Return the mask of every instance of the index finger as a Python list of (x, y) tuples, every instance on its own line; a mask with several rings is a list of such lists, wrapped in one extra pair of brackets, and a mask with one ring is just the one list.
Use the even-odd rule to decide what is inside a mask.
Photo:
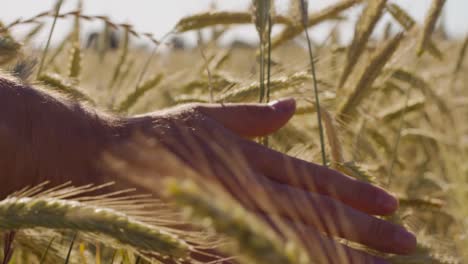
[(329, 168), (292, 157), (273, 150), (251, 141), (245, 140), (242, 144), (242, 150), (246, 156), (252, 167), (271, 179), (289, 185), (332, 197), (356, 209), (370, 214), (381, 215), (387, 215), (393, 213), (398, 207), (398, 201), (391, 195), (381, 188), (352, 178)]

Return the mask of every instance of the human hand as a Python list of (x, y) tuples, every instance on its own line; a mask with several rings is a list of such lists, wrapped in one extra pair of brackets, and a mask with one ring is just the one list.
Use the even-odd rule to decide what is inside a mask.
[[(403, 228), (374, 216), (392, 214), (398, 207), (397, 200), (381, 188), (351, 178), (329, 168), (288, 156), (247, 139), (269, 134), (281, 128), (293, 116), (295, 109), (295, 100), (289, 99), (275, 102), (268, 105), (254, 104), (204, 104), (190, 105), (151, 114), (129, 118), (123, 135), (135, 130), (141, 130), (145, 134), (155, 138), (173, 152), (182, 160), (196, 170), (208, 178), (213, 177), (222, 182), (229, 182), (233, 176), (224, 159), (210, 147), (213, 137), (207, 137), (206, 132), (227, 140), (216, 143), (225, 149), (239, 149), (251, 169), (251, 173), (246, 176), (253, 186), (260, 183), (264, 192), (275, 202), (274, 211), (268, 211), (271, 207), (252, 208), (263, 217), (269, 214), (279, 214), (292, 224), (299, 227), (302, 237), (314, 247), (311, 251), (322, 254), (321, 258), (330, 263), (342, 263), (345, 258), (347, 263), (387, 263), (383, 260), (353, 249), (334, 241), (332, 237), (339, 237), (362, 244), (379, 251), (398, 254), (407, 254), (416, 248), (416, 238)], [(247, 206), (250, 205), (244, 200), (246, 193), (233, 192), (233, 195)], [(206, 163), (211, 163), (212, 172), (206, 170)], [(290, 210), (295, 207), (294, 213), (295, 217), (291, 218)], [(296, 172), (306, 177), (297, 177)]]

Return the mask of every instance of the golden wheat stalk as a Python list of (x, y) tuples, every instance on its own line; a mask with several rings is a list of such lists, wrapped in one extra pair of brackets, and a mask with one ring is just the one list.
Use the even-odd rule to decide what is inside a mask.
[(174, 103), (177, 104), (198, 103), (210, 103), (210, 98), (205, 96), (189, 95), (179, 95), (175, 97), (174, 98)]
[(392, 148), (391, 148), (390, 144), (387, 139), (388, 139), (385, 135), (381, 133), (376, 129), (369, 129), (368, 128), (367, 133), (369, 133), (369, 137), (381, 150), (382, 148), (384, 152), (387, 156), (391, 156), (392, 152)]
[(80, 46), (75, 44), (71, 49), (70, 52), (70, 60), (69, 64), (68, 77), (77, 81), (78, 84), (78, 79), (80, 75), (81, 71), (81, 60), (82, 58)]
[[(209, 80), (204, 79), (199, 79), (191, 81), (185, 84), (178, 89), (176, 97), (183, 96), (181, 97), (188, 96), (197, 96), (191, 94), (196, 94), (200, 92), (202, 93), (208, 90), (210, 85)], [(213, 74), (212, 79), (212, 85), (216, 90), (221, 89), (227, 87), (232, 87), (238, 84), (238, 80), (230, 79), (226, 78), (218, 74)]]
[(342, 145), (339, 138), (338, 134), (338, 130), (335, 118), (332, 115), (328, 110), (322, 107), (320, 113), (322, 117), (324, 124), (329, 146), (331, 151), (330, 151), (332, 158), (332, 165), (338, 163), (344, 163), (344, 159)]
[[(68, 77), (74, 81), (78, 86), (79, 82), (79, 78), (81, 71), (81, 67), (82, 57), (80, 45), (80, 36), (81, 30), (80, 19), (78, 14), (74, 18), (73, 30), (70, 35), (71, 37), (72, 46), (70, 50), (69, 66)], [(81, 14), (82, 8), (82, 2), (78, 0), (78, 10)]]
[(127, 59), (129, 50), (130, 32), (130, 28), (129, 27), (125, 27), (125, 32), (124, 34), (123, 43), (119, 57), (114, 69), (112, 77), (109, 83), (109, 89), (113, 88), (118, 78), (121, 74), (122, 68), (125, 63)]
[(428, 207), (436, 209), (440, 209), (445, 205), (444, 201), (439, 199), (428, 197), (407, 197), (403, 195), (399, 195), (398, 198), (400, 206), (407, 207), (414, 207), (419, 208)]
[(452, 124), (455, 122), (453, 119), (452, 113), (449, 107), (442, 97), (437, 94), (430, 85), (427, 81), (418, 76), (414, 73), (410, 71), (405, 69), (398, 68), (396, 69), (390, 69), (392, 78), (405, 82), (420, 90), (428, 98), (434, 100), (440, 112), (444, 114), (449, 120)]
[(371, 183), (375, 183), (376, 182), (376, 178), (368, 173), (364, 168), (355, 163), (356, 162), (350, 161), (352, 162), (339, 162), (334, 164), (334, 167), (338, 170), (346, 174), (347, 175), (359, 180)]
[(162, 74), (157, 74), (150, 78), (135, 89), (135, 91), (129, 94), (119, 105), (116, 109), (117, 111), (121, 112), (125, 112), (127, 111), (138, 102), (139, 99), (150, 90), (157, 86), (161, 81), (162, 80), (164, 75)]
[(253, 14), (252, 19), (259, 37), (260, 57), (259, 84), (259, 102), (262, 103), (264, 98), (266, 94), (265, 85), (265, 38), (270, 36), (269, 34), (267, 37), (267, 28), (271, 28), (271, 24), (267, 23), (270, 15), (271, 0), (254, 0), (252, 3)]
[(20, 50), (21, 46), (21, 45), (12, 38), (7, 36), (0, 36), (0, 65), (5, 64), (16, 58), (16, 56)]
[[(50, 232), (49, 230), (45, 231), (46, 230), (39, 228), (34, 229), (28, 229), (22, 230), (18, 232), (15, 238), (15, 242), (17, 246), (22, 248), (20, 249), (25, 251), (40, 258), (40, 263), (65, 263), (65, 257), (64, 253), (67, 249), (56, 240), (62, 235), (57, 232)], [(31, 263), (29, 261), (23, 263)]]
[[(303, 72), (298, 72), (288, 76), (279, 77), (271, 80), (270, 87), (272, 92), (276, 92), (303, 84), (306, 81), (311, 80), (311, 74), (305, 71)], [(260, 84), (256, 82), (250, 85), (232, 90), (221, 95), (217, 99), (217, 101), (241, 101), (249, 99), (258, 94), (258, 91)]]
[(37, 25), (30, 30), (25, 36), (23, 40), (23, 43), (27, 44), (35, 37), (41, 32), (44, 27), (45, 23), (37, 23)]
[[(396, 4), (392, 3), (391, 3), (386, 6), (386, 8), (392, 16), (407, 32), (411, 31), (416, 25), (416, 21), (402, 8)], [(443, 55), (439, 48), (430, 40), (429, 41), (427, 48), (428, 52), (433, 56), (438, 59), (442, 59)]]
[(68, 81), (63, 78), (57, 74), (43, 73), (38, 77), (39, 81), (46, 85), (45, 87), (55, 90), (76, 100), (80, 100), (88, 102), (92, 104), (95, 104), (93, 100), (87, 95), (79, 90), (75, 87)]
[(79, 9), (72, 11), (56, 15), (55, 12), (50, 12), (48, 11), (37, 14), (36, 15), (26, 19), (18, 19), (5, 26), (4, 28), (0, 28), (0, 33), (6, 32), (17, 26), (30, 24), (33, 23), (37, 23), (37, 21), (43, 18), (52, 17), (59, 19), (66, 19), (70, 17), (78, 17), (83, 20), (88, 21), (94, 21), (98, 20), (103, 22), (110, 27), (115, 29), (120, 28), (129, 28), (129, 31), (132, 36), (145, 38), (157, 46), (161, 44), (164, 44), (153, 36), (153, 33), (147, 32), (140, 32), (135, 29), (131, 24), (125, 23), (116, 23), (112, 21), (108, 17), (100, 15), (83, 15)]
[(429, 141), (432, 144), (439, 144), (437, 145), (443, 144), (449, 146), (456, 146), (457, 142), (444, 135), (429, 131), (426, 129), (411, 128), (407, 128), (407, 129), (402, 130), (402, 137), (405, 138), (413, 138), (425, 140)]
[[(248, 12), (239, 12), (217, 11), (211, 11), (188, 16), (183, 18), (176, 24), (174, 32), (180, 33), (192, 30), (196, 30), (208, 27), (219, 25), (247, 24), (249, 24), (252, 22), (252, 14)], [(291, 21), (286, 17), (279, 15), (272, 17), (275, 23), (282, 24), (291, 24)]]
[(49, 33), (46, 45), (43, 52), (39, 65), (37, 73), (37, 77), (39, 77), (41, 75), (44, 65), (47, 54), (51, 41), (52, 35), (54, 31), (55, 27), (60, 11), (61, 8), (64, 1), (62, 0), (57, 0), (54, 7), (54, 16), (50, 32)]
[(268, 17), (270, 13), (271, 4), (271, 0), (254, 0), (252, 1), (253, 5), (253, 16), (251, 16), (253, 20), (253, 22), (259, 35), (261, 40), (263, 39), (266, 33), (266, 31), (268, 23)]
[(8, 230), (42, 227), (56, 229), (67, 229), (85, 232), (99, 233), (107, 235), (115, 239), (124, 244), (127, 244), (144, 251), (148, 251), (157, 252), (161, 255), (178, 258), (184, 258), (188, 256), (190, 248), (184, 241), (164, 230), (160, 230), (156, 227), (137, 221), (126, 215), (111, 209), (100, 207), (87, 205), (79, 202), (73, 201), (50, 198), (24, 198), (9, 198), (0, 202), (0, 228)]
[(453, 76), (451, 82), (452, 82), (452, 86), (455, 84), (457, 79), (460, 72), (463, 67), (463, 63), (465, 59), (468, 48), (468, 34), (467, 34), (460, 48), (455, 65), (452, 75)]
[(337, 116), (344, 121), (348, 120), (357, 110), (358, 106), (367, 95), (371, 92), (372, 84), (378, 76), (385, 65), (397, 49), (405, 34), (400, 33), (391, 40), (389, 41), (379, 50), (373, 56), (358, 77), (358, 81), (354, 86), (351, 93), (341, 104), (338, 108)]
[(383, 93), (387, 95), (391, 92), (394, 91), (398, 92), (401, 96), (402, 95), (405, 93), (405, 90), (396, 83), (388, 80), (386, 81), (385, 81), (381, 88)]
[(213, 81), (212, 74), (210, 67), (210, 63), (208, 61), (204, 50), (203, 43), (202, 44), (200, 39), (198, 45), (200, 50), (201, 56), (204, 62), (206, 74), (208, 78), (208, 88), (210, 99), (210, 103), (213, 103), (214, 101)]
[(342, 74), (339, 81), (338, 87), (341, 88), (347, 80), (349, 75), (359, 59), (364, 50), (371, 35), (377, 23), (382, 16), (387, 0), (375, 0), (373, 1), (369, 1), (365, 9), (361, 15), (355, 30), (354, 37), (350, 46), (347, 53), (346, 62)]
[[(336, 4), (318, 12), (309, 15), (308, 20), (306, 24), (308, 28), (318, 24), (327, 20), (333, 19), (337, 17), (340, 13), (361, 2), (363, 0), (343, 0)], [(278, 34), (272, 39), (271, 47), (275, 48), (287, 41), (292, 39), (302, 33), (304, 27), (296, 25), (297, 26), (288, 26)]]
[(411, 113), (409, 112), (419, 111), (424, 108), (425, 104), (426, 103), (425, 98), (419, 98), (415, 99), (411, 99), (408, 103), (408, 105), (401, 103), (389, 108), (383, 110), (379, 113), (377, 114), (377, 118), (383, 122), (390, 122), (395, 120), (399, 118), (404, 114)]
[(444, 0), (433, 0), (432, 4), (427, 16), (426, 17), (425, 21), (420, 40), (419, 41), (418, 48), (418, 52), (417, 52), (419, 56), (423, 54), (424, 52), (430, 45), (431, 36), (433, 32), (436, 25), (436, 23), (443, 9), (443, 7), (446, 1)]

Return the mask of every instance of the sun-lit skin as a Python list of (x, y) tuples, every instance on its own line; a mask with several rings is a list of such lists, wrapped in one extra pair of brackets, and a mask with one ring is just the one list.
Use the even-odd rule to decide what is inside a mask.
[[(111, 174), (105, 174), (99, 168), (99, 157), (108, 149), (116, 149), (131, 138), (132, 134), (138, 131), (161, 142), (195, 170), (199, 169), (199, 161), (177, 151), (175, 144), (181, 141), (184, 133), (190, 133), (203, 148), (205, 138), (200, 135), (204, 130), (214, 131), (229, 140), (218, 142), (223, 148), (239, 148), (254, 171), (252, 182), (261, 181), (272, 194), (301, 204), (304, 194), (314, 211), (300, 212), (300, 221), (306, 225), (307, 235), (316, 239), (318, 245), (335, 243), (318, 232), (331, 233), (385, 252), (404, 254), (412, 252), (416, 245), (415, 237), (400, 227), (372, 216), (392, 214), (398, 207), (397, 199), (382, 189), (353, 179), (325, 167), (287, 156), (256, 143), (248, 138), (267, 135), (284, 126), (295, 112), (295, 101), (291, 98), (264, 104), (234, 104), (190, 105), (130, 118), (108, 116), (69, 100), (37, 89), (0, 78), (0, 166), (3, 181), (0, 190), (2, 197), (27, 185), (34, 185), (49, 179), (54, 185), (70, 180), (77, 184), (100, 183), (118, 179)], [(282, 166), (286, 162), (298, 170), (304, 170), (315, 187), (310, 189), (291, 180), (290, 170)], [(345, 226), (339, 218), (331, 219), (339, 229), (334, 232), (316, 224), (321, 215), (339, 215), (347, 220)], [(206, 152), (211, 162), (222, 164), (214, 154)], [(288, 206), (279, 202), (277, 210), (281, 213)], [(386, 263), (366, 256), (370, 263)], [(363, 254), (349, 249), (350, 254)], [(208, 179), (222, 175), (206, 175)]]

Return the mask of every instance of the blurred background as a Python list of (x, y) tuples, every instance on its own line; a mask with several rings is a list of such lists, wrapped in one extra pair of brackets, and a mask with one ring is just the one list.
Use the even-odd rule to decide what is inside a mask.
[[(198, 0), (194, 1), (180, 0), (163, 1), (143, 0), (98, 0), (94, 1), (85, 1), (83, 8), (85, 15), (107, 15), (112, 21), (122, 23), (131, 23), (138, 32), (152, 32), (156, 38), (160, 38), (174, 27), (178, 20), (184, 16), (212, 9), (229, 10), (246, 10), (251, 5), (251, 0)], [(7, 24), (19, 18), (29, 18), (41, 12), (49, 10), (53, 7), (55, 0), (3, 0), (0, 12), (0, 19)], [(468, 0), (448, 0), (441, 20), (449, 36), (459, 38), (463, 37), (468, 30), (468, 21), (467, 17)], [(430, 5), (431, 0), (393, 0), (408, 11), (415, 18), (419, 21), (423, 21), (425, 15)], [(237, 26), (222, 37), (222, 41), (229, 42), (238, 39), (249, 42), (257, 42), (257, 35), (252, 24), (247, 26)], [(357, 18), (358, 8), (348, 11), (349, 21), (340, 25), (342, 41), (347, 42), (351, 39), (353, 32), (353, 26)], [(58, 22), (54, 34), (53, 43), (61, 41), (70, 28), (72, 20)], [(327, 36), (330, 27), (334, 26), (334, 22), (326, 22), (310, 31), (314, 38), (319, 41)], [(311, 11), (320, 9), (339, 0), (312, 0), (309, 5)], [(85, 22), (83, 26), (83, 33), (99, 30), (103, 23), (97, 22)], [(77, 6), (77, 0), (66, 0), (61, 12), (73, 11)], [(287, 13), (289, 0), (279, 0), (276, 7), (278, 13)], [(35, 44), (42, 46), (46, 42), (48, 30), (44, 30), (36, 39)], [(380, 34), (389, 18), (387, 13), (373, 34)], [(180, 36), (189, 44), (194, 42), (196, 33), (192, 32)], [(16, 34), (23, 34), (31, 28), (25, 27), (15, 27)], [(276, 30), (281, 29), (277, 25)], [(395, 27), (395, 31), (399, 29)]]

